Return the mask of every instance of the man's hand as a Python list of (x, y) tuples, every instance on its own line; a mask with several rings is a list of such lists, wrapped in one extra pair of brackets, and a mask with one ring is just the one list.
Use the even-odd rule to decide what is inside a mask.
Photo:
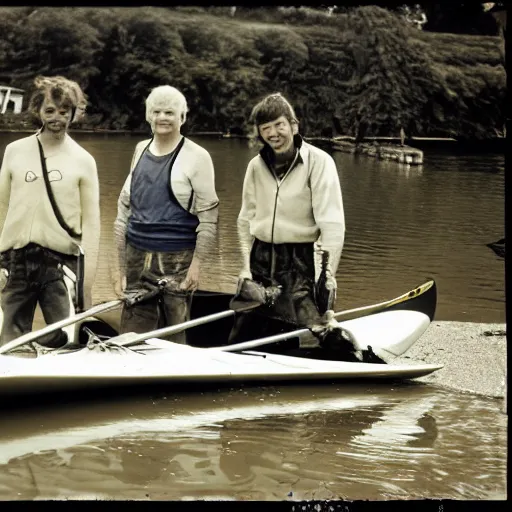
[(327, 310), (323, 316), (321, 317), (320, 322), (311, 326), (312, 333), (318, 335), (325, 332), (334, 330), (335, 329), (339, 329), (339, 325), (335, 318), (335, 314), (333, 310)]
[(180, 290), (193, 291), (197, 289), (199, 285), (200, 273), (200, 267), (199, 260), (194, 256), (191, 263), (185, 279), (180, 285)]
[(331, 273), (330, 271), (327, 271), (326, 279), (326, 283), (325, 285), (327, 289), (336, 292), (337, 288), (337, 282), (335, 278)]

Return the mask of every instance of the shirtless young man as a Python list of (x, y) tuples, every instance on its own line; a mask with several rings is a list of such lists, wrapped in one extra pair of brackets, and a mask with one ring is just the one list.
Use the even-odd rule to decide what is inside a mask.
[[(35, 134), (12, 142), (6, 147), (0, 173), (0, 269), (3, 279), (0, 301), (3, 317), (0, 339), (2, 345), (32, 330), (35, 307), (39, 304), (47, 324), (62, 320), (74, 312), (77, 299), (74, 288), (65, 277), (65, 272), (76, 273), (78, 256), (81, 248), (85, 254), (85, 265), (83, 289), (83, 306), (86, 310), (91, 304), (91, 293), (97, 266), (100, 230), (99, 186), (95, 159), (66, 133), (71, 123), (80, 119), (85, 110), (86, 99), (78, 84), (63, 77), (40, 77), (35, 78), (35, 91), (30, 100), (29, 109), (42, 126)], [(43, 346), (60, 347), (67, 343), (67, 335), (61, 330), (38, 340)], [(43, 173), (45, 167), (51, 191), (65, 226), (59, 222), (49, 197)]]

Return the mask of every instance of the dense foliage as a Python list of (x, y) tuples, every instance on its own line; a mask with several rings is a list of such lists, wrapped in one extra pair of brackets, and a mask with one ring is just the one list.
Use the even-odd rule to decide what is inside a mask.
[(492, 137), (503, 129), (506, 77), (497, 36), (460, 35), (420, 31), (406, 24), (397, 12), (374, 6), (362, 6), (331, 14), (313, 9), (288, 7), (253, 11), (237, 7), (236, 15), (230, 8), (42, 8), (38, 7), (0, 8), (0, 84), (23, 88), (29, 93), (36, 74), (62, 74), (79, 82), (89, 96), (88, 116), (82, 127), (117, 129), (146, 129), (144, 100), (152, 87), (167, 83), (180, 88), (188, 98), (190, 110), (186, 126), (189, 131), (246, 132), (245, 122), (253, 105), (262, 95), (281, 90), (296, 108), (305, 135), (397, 135), (403, 126), (408, 135), (477, 138)]

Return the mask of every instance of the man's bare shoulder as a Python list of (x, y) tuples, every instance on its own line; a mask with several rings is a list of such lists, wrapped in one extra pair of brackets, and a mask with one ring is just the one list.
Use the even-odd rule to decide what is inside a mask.
[(13, 152), (24, 151), (28, 149), (33, 147), (36, 141), (35, 134), (29, 136), (18, 139), (10, 143), (6, 146), (5, 151)]

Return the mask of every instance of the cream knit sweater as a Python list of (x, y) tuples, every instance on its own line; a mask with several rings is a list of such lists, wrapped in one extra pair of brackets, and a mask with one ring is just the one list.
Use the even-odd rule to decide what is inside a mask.
[[(337, 170), (334, 160), (328, 153), (303, 141), (299, 151), (301, 159), (279, 182), (259, 154), (249, 162), (243, 185), (242, 205), (238, 218), (238, 230), (243, 260), (244, 270), (250, 270), (250, 252), (254, 238), (269, 243), (285, 243), (320, 242), (323, 249), (330, 251), (330, 272), (335, 275), (343, 247), (345, 234), (345, 222), (341, 188)], [(318, 278), (320, 267), (320, 259), (316, 257), (316, 277)]]

